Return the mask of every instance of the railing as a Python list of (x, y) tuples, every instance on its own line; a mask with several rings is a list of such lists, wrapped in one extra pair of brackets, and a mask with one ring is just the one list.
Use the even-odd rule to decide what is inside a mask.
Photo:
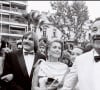
[(2, 21), (6, 21), (9, 22), (9, 18), (2, 18)]
[(18, 12), (17, 8), (11, 8), (11, 11)]
[(21, 31), (18, 30), (10, 30), (10, 33), (13, 34), (22, 34), (26, 32), (24, 31), (19, 30)]
[(1, 6), (0, 4), (0, 8), (1, 10)]
[(2, 32), (5, 33), (9, 33), (9, 29), (2, 28)]
[(26, 13), (26, 10), (24, 10), (18, 9), (18, 12), (22, 13)]
[(2, 9), (5, 10), (10, 10), (10, 7), (7, 7), (3, 6)]
[(13, 18), (9, 20), (10, 22), (23, 24), (27, 24), (27, 21), (26, 23), (24, 22), (17, 21)]
[(27, 12), (25, 11), (27, 10), (24, 10), (16, 8), (11, 8), (11, 10), (10, 9), (10, 7), (6, 7), (4, 5), (1, 9), (1, 6), (0, 9), (7, 10), (8, 11), (9, 10), (14, 12), (23, 13)]
[(9, 1), (7, 0), (1, 0), (0, 3), (9, 4)]
[(10, 2), (22, 4), (26, 5), (27, 3), (27, 1), (10, 1)]
[(10, 19), (10, 22), (16, 23), (20, 23), (19, 22), (13, 19)]
[[(10, 19), (10, 20), (5, 18), (5, 20), (3, 17), (2, 22), (2, 23), (11, 24), (18, 25), (27, 26), (27, 23), (20, 22), (13, 20), (15, 19)], [(1, 24), (1, 19), (0, 22)]]
[(27, 10), (23, 10), (16, 8), (11, 8), (11, 11), (22, 13), (25, 13), (26, 11)]

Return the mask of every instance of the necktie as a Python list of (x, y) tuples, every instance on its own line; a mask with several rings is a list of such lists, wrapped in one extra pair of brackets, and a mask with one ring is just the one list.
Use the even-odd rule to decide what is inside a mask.
[(100, 60), (100, 56), (94, 56), (94, 58), (95, 62), (99, 62)]
[(28, 54), (32, 55), (35, 53), (33, 52), (24, 52), (25, 55), (30, 55)]

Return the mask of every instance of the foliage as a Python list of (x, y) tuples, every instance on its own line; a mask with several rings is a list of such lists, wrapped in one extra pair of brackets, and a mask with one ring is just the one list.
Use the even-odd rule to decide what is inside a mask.
[(67, 26), (71, 23), (69, 23), (69, 19), (67, 18), (67, 14), (69, 7), (69, 6), (67, 1), (53, 1), (55, 2), (51, 2), (51, 5), (54, 10), (55, 10), (57, 11), (53, 14), (50, 14), (52, 15), (48, 18), (50, 22), (51, 21), (63, 34), (65, 34), (64, 29), (65, 27), (69, 27)]
[(78, 18), (76, 18), (76, 22), (74, 22), (74, 26), (75, 26), (74, 30), (75, 36), (76, 38), (74, 39), (76, 39), (80, 38), (80, 37), (82, 33), (82, 26), (83, 26), (85, 21), (88, 20), (88, 10), (86, 5), (85, 7), (85, 2), (80, 1), (82, 2), (78, 1), (74, 1), (71, 7), (72, 7), (73, 15), (74, 15)]
[[(52, 9), (55, 10), (55, 13), (51, 14), (52, 15), (48, 18), (50, 22), (52, 22), (61, 32), (62, 30), (62, 33), (66, 35), (69, 40), (70, 38), (70, 33), (72, 30), (75, 34), (75, 38), (73, 39), (77, 40), (81, 38), (82, 30), (82, 26), (83, 26), (85, 21), (88, 20), (88, 8), (85, 4), (85, 2), (81, 1), (73, 1), (73, 2), (70, 6), (68, 1), (52, 1), (51, 4)], [(67, 33), (65, 33), (66, 31), (67, 29)], [(63, 29), (66, 28), (66, 30)]]
[(36, 30), (40, 17), (39, 11), (35, 10), (31, 10), (29, 13), (25, 13), (20, 16), (17, 16), (16, 19), (17, 21), (22, 22), (27, 22), (28, 26), (28, 31), (30, 31), (31, 27), (30, 26), (31, 24), (35, 26), (35, 30)]

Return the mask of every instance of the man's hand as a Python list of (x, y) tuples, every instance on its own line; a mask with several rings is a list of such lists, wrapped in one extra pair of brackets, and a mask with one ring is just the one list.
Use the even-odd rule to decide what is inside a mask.
[(13, 78), (13, 74), (8, 74), (6, 75), (1, 77), (1, 81), (2, 80), (6, 82), (8, 82), (12, 80)]

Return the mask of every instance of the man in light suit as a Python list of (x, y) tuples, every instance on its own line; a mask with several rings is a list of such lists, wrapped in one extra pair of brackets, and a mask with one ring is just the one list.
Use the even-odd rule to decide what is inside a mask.
[(72, 67), (70, 72), (68, 72), (70, 73), (66, 75), (65, 80), (63, 86), (60, 90), (73, 90), (75, 86), (77, 83), (78, 81), (79, 83), (79, 89), (82, 90), (100, 90), (100, 18), (97, 18), (94, 22), (92, 26), (91, 40), (92, 42), (93, 48), (92, 50), (77, 57), (76, 58), (75, 62)]
[(33, 74), (34, 68), (35, 63), (39, 60), (37, 59), (44, 59), (46, 58), (42, 55), (38, 53), (37, 54), (38, 46), (38, 42), (37, 35), (33, 32), (28, 32), (24, 34), (22, 40), (22, 45), (23, 49), (18, 50), (7, 54), (5, 58), (4, 69), (4, 75), (7, 74), (13, 74), (14, 78), (13, 79), (10, 83), (10, 90), (31, 90), (31, 82)]

